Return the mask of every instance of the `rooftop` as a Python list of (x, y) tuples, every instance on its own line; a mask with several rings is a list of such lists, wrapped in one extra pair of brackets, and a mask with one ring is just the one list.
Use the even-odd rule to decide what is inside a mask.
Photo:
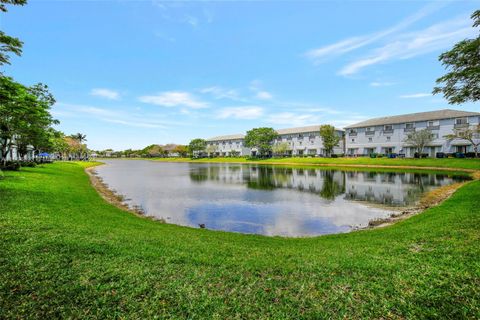
[[(308, 133), (306, 132), (316, 132), (320, 130), (320, 126), (322, 125), (310, 125), (312, 126), (296, 127), (292, 128), (280, 129), (276, 130), (278, 134), (282, 135), (285, 134)], [(335, 128), (335, 130), (339, 131), (343, 131), (344, 130)]]
[[(314, 125), (310, 126), (298, 127), (292, 128), (280, 129), (276, 130), (279, 135), (292, 134), (305, 133), (312, 132), (316, 132), (320, 130), (320, 125)], [(244, 139), (245, 135), (243, 134), (232, 134), (234, 135), (230, 135), (218, 136), (207, 139), (207, 141), (214, 141), (235, 140)], [(340, 131), (344, 131), (341, 129), (335, 128), (335, 130)]]
[(234, 135), (230, 135), (218, 136), (207, 139), (207, 141), (215, 141), (232, 140), (236, 140), (243, 139), (245, 136), (242, 134), (232, 134)]
[(462, 117), (471, 116), (480, 116), (480, 113), (476, 112), (462, 111), (458, 110), (446, 109), (433, 111), (415, 113), (393, 116), (375, 118), (364, 121), (345, 127), (346, 129), (350, 128), (354, 128), (367, 127), (379, 125), (404, 123), (434, 120), (446, 119)]

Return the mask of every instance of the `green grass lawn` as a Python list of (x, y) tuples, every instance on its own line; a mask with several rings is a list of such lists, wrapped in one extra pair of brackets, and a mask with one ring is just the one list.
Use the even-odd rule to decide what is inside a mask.
[(385, 166), (408, 166), (427, 167), (450, 168), (459, 168), (476, 170), (480, 170), (480, 159), (461, 159), (453, 158), (443, 159), (427, 158), (423, 159), (401, 158), (392, 159), (386, 158), (370, 158), (366, 157), (352, 158), (275, 158), (260, 160), (249, 160), (245, 157), (231, 158), (222, 158), (206, 158), (193, 160), (189, 158), (155, 158), (152, 160), (159, 161), (200, 162), (219, 162), (224, 163), (241, 162), (249, 162), (271, 164), (285, 163), (298, 164), (327, 165), (336, 165), (340, 166), (345, 165), (362, 165)]
[[(301, 319), (343, 318), (356, 319), (372, 318), (397, 319), (428, 318), (469, 319), (480, 318), (480, 181), (472, 181), (460, 189), (446, 202), (421, 214), (386, 228), (313, 238), (297, 239), (274, 238), (195, 229), (159, 223), (124, 212), (103, 201), (92, 187), (81, 166), (74, 163), (57, 163), (34, 168), (26, 168), (19, 172), (5, 172), (5, 178), (0, 181), (0, 318), (123, 318), (128, 319), (157, 318), (238, 319), (286, 318)], [(478, 161), (472, 161), (469, 166), (478, 166)]]

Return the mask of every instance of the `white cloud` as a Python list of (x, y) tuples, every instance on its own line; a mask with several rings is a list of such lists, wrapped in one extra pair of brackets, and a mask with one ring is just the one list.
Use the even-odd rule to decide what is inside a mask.
[(397, 24), (384, 30), (374, 33), (345, 39), (330, 45), (310, 50), (305, 53), (305, 56), (313, 60), (315, 64), (321, 63), (329, 57), (341, 55), (373, 43), (385, 38), (390, 35), (402, 30), (435, 11), (446, 5), (446, 3), (435, 2), (427, 5), (414, 14), (409, 16)]
[(430, 93), (418, 93), (414, 94), (411, 94), (401, 95), (400, 98), (419, 98), (430, 97), (433, 95)]
[(477, 31), (470, 26), (471, 21), (465, 16), (436, 24), (422, 30), (401, 34), (392, 38), (389, 42), (380, 47), (373, 49), (368, 56), (356, 60), (343, 67), (338, 73), (345, 76), (354, 74), (368, 66), (393, 60), (401, 60), (413, 58), (413, 57), (451, 47), (454, 43), (470, 36), (474, 36)]
[(192, 108), (197, 109), (209, 107), (207, 103), (197, 100), (194, 96), (187, 92), (175, 91), (166, 91), (168, 92), (163, 92), (156, 95), (150, 95), (138, 97), (140, 102), (157, 105), (167, 107), (174, 107), (179, 106)]
[(256, 98), (263, 100), (268, 100), (273, 98), (273, 96), (270, 92), (266, 91), (259, 91), (258, 93), (257, 91)]
[(385, 82), (379, 81), (375, 81), (368, 84), (372, 87), (378, 87), (391, 86), (396, 84), (397, 83), (391, 82)]
[(63, 103), (56, 103), (53, 112), (64, 117), (84, 117), (110, 123), (114, 123), (132, 127), (149, 128), (166, 128), (170, 125), (180, 124), (164, 118), (163, 115), (151, 114), (139, 114), (139, 112), (130, 113), (130, 112), (118, 110), (113, 110), (94, 106)]
[(91, 90), (90, 94), (94, 96), (97, 96), (111, 100), (119, 100), (120, 98), (120, 93), (114, 90), (102, 88), (95, 88)]
[(250, 83), (249, 88), (251, 91), (255, 93), (255, 98), (258, 99), (265, 100), (269, 100), (273, 98), (273, 95), (269, 92), (265, 90), (262, 89), (263, 83), (262, 85), (262, 81), (258, 80), (252, 80)]
[(239, 93), (234, 89), (228, 89), (218, 86), (211, 86), (213, 87), (208, 87), (200, 89), (199, 92), (205, 94), (211, 94), (214, 98), (215, 99), (225, 99), (236, 100), (240, 100)]
[(261, 107), (255, 106), (243, 106), (241, 107), (232, 107), (221, 109), (217, 117), (217, 118), (224, 119), (228, 118), (243, 119), (256, 119), (263, 115), (263, 110)]
[(184, 18), (184, 22), (185, 22), (190, 25), (194, 28), (196, 28), (198, 26), (199, 22), (198, 18), (195, 17), (190, 15), (186, 15)]
[(316, 115), (310, 114), (300, 114), (289, 112), (279, 113), (270, 115), (266, 120), (268, 122), (277, 125), (301, 126), (309, 124), (316, 124), (320, 122), (320, 117)]

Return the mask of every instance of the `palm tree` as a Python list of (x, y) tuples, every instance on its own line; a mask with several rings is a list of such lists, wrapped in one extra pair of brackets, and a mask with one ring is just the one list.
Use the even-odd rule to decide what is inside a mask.
[(71, 135), (72, 138), (76, 140), (81, 144), (83, 142), (87, 141), (86, 136), (87, 135), (80, 133), (76, 133), (78, 134)]
[[(70, 137), (75, 140), (80, 144), (81, 147), (82, 143), (87, 141), (86, 136), (86, 135), (81, 133), (77, 133), (70, 136)], [(82, 154), (81, 150), (79, 153), (79, 158), (81, 158)]]

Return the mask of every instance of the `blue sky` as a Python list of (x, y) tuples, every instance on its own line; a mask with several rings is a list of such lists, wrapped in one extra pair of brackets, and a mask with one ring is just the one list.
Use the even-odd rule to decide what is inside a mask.
[(478, 111), (478, 105), (449, 106), (442, 97), (430, 95), (435, 80), (445, 72), (436, 57), (459, 40), (475, 36), (479, 32), (471, 27), (470, 14), (479, 7), (480, 1), (451, 1), (437, 2), (401, 1), (335, 2), (331, 1), (249, 2), (218, 1), (214, 2), (113, 1), (52, 1), (30, 0), (28, 6), (11, 8), (9, 12), (1, 15), (1, 29), (25, 41), (23, 57), (12, 59), (5, 72), (24, 84), (47, 83), (58, 100), (52, 112), (61, 122), (59, 129), (68, 134), (79, 132), (86, 134), (91, 149), (113, 149), (138, 148), (155, 143), (187, 143), (191, 138), (241, 133), (253, 127), (266, 126), (277, 128), (328, 123), (340, 127), (372, 117), (447, 108)]

